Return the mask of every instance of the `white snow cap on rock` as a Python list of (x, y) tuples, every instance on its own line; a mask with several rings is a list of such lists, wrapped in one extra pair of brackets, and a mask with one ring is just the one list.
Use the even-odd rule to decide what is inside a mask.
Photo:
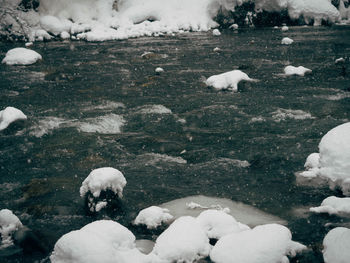
[(103, 167), (105, 168), (100, 168), (93, 170), (83, 182), (80, 188), (80, 196), (83, 197), (90, 191), (94, 197), (99, 197), (102, 190), (103, 191), (110, 190), (116, 194), (121, 199), (123, 195), (123, 189), (127, 183), (125, 178), (122, 173), (118, 170), (114, 168), (108, 167)]
[(227, 235), (219, 239), (211, 251), (210, 258), (213, 262), (218, 263), (240, 262), (241, 263), (274, 263), (289, 262), (287, 255), (294, 257), (299, 252), (307, 248), (305, 246), (297, 242), (291, 241), (292, 235), (288, 228), (277, 224), (270, 224), (258, 226), (253, 229)]
[(245, 73), (239, 70), (234, 70), (228, 72), (216, 75), (214, 75), (210, 77), (205, 81), (206, 85), (214, 88), (218, 90), (223, 90), (227, 89), (233, 91), (238, 91), (238, 83), (243, 80), (252, 82), (256, 82), (259, 80), (253, 79), (252, 79)]
[(295, 41), (287, 37), (286, 37), (282, 39), (281, 44), (285, 45), (289, 45), (293, 43)]
[(289, 30), (288, 26), (282, 26), (281, 30), (284, 32), (288, 31)]
[(7, 209), (4, 209), (0, 210), (0, 232), (1, 238), (0, 249), (3, 248), (13, 245), (13, 241), (11, 237), (12, 233), (13, 233), (17, 230), (23, 226), (21, 222), (17, 216), (13, 214), (12, 210)]
[(140, 211), (134, 222), (135, 225), (146, 225), (148, 229), (152, 229), (156, 228), (162, 224), (163, 223), (169, 223), (173, 218), (174, 217), (170, 214), (168, 209), (157, 207), (159, 206), (151, 206)]
[(289, 65), (284, 68), (285, 75), (289, 76), (292, 75), (296, 75), (303, 76), (307, 73), (311, 73), (313, 71), (310, 69), (306, 68), (302, 66), (296, 67)]
[(328, 232), (323, 241), (323, 257), (325, 263), (345, 263), (349, 262), (350, 256), (350, 229), (342, 227), (337, 227)]
[(214, 29), (212, 33), (214, 36), (220, 36), (221, 34), (221, 33), (218, 29)]
[(238, 233), (250, 229), (250, 227), (244, 224), (237, 222), (234, 217), (228, 214), (221, 210), (216, 210), (210, 209), (202, 212), (197, 218), (197, 220), (204, 230), (206, 231), (208, 238), (212, 238), (219, 239), (224, 236), (233, 233)]
[(350, 196), (350, 122), (340, 125), (327, 132), (327, 134), (323, 136), (319, 145), (319, 153), (314, 153), (309, 156), (305, 165), (308, 170), (297, 175), (312, 178), (319, 178), (327, 181), (331, 189), (338, 187), (342, 190), (344, 195)]
[(38, 61), (42, 59), (41, 55), (35, 51), (29, 49), (23, 48), (16, 48), (9, 50), (6, 54), (5, 58), (1, 62), (4, 63), (8, 65), (28, 65), (33, 64)]
[(165, 71), (164, 70), (164, 69), (160, 67), (157, 67), (155, 70), (155, 72), (159, 74)]
[(27, 116), (20, 110), (16, 108), (12, 107), (6, 107), (5, 109), (0, 111), (0, 131), (4, 130), (5, 129), (12, 123), (18, 120), (26, 120), (27, 118)]
[(350, 198), (340, 198), (333, 196), (329, 196), (331, 197), (328, 197), (322, 201), (321, 206), (317, 207), (314, 207), (310, 208), (310, 211), (318, 213), (325, 213), (339, 215), (345, 214), (349, 214), (350, 216)]
[(209, 240), (205, 232), (196, 219), (190, 216), (186, 216), (176, 219), (157, 239), (154, 248), (151, 254), (161, 262), (193, 262), (198, 259), (203, 258), (209, 255), (210, 249)]
[(135, 247), (135, 236), (128, 229), (116, 222), (109, 220), (100, 220), (89, 224), (78, 230), (70, 232), (62, 236), (55, 244), (53, 253), (50, 257), (51, 263), (102, 263), (113, 263), (117, 262), (124, 263), (136, 262), (137, 263), (146, 262), (146, 256), (140, 252)]

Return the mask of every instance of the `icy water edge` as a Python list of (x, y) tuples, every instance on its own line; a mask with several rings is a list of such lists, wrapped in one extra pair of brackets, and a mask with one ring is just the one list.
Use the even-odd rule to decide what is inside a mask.
[[(219, 37), (214, 37), (210, 32), (182, 34), (175, 36), (141, 38), (101, 43), (69, 42), (34, 43), (33, 49), (43, 55), (43, 61), (27, 67), (0, 65), (0, 107), (13, 106), (22, 110), (29, 117), (27, 122), (13, 125), (0, 134), (0, 207), (10, 209), (45, 242), (49, 252), (59, 237), (97, 219), (110, 218), (130, 228), (138, 238), (155, 239), (159, 233), (132, 227), (131, 222), (141, 209), (185, 196), (201, 194), (244, 202), (286, 220), (295, 240), (307, 245), (312, 250), (294, 260), (301, 262), (322, 262), (321, 247), (324, 235), (334, 225), (350, 225), (345, 219), (307, 213), (308, 207), (319, 205), (324, 198), (335, 193), (326, 188), (297, 185), (294, 173), (302, 170), (306, 157), (317, 150), (318, 142), (328, 130), (350, 120), (350, 71), (345, 75), (340, 67), (333, 63), (336, 58), (350, 56), (350, 27), (335, 27), (295, 27), (284, 33), (277, 29), (243, 29), (236, 33), (227, 30)], [(114, 167), (122, 171), (127, 181), (121, 206), (117, 211), (105, 211), (97, 215), (89, 215), (84, 209), (84, 202), (79, 195), (79, 187), (91, 170), (105, 166)], [(239, 68), (261, 82), (255, 83), (239, 83), (239, 93), (218, 92), (208, 88), (202, 83), (202, 78)], [(31, 262), (46, 257), (45, 253), (35, 253), (3, 251), (1, 262)], [(285, 77), (280, 75), (287, 64), (311, 68), (313, 73), (304, 77)], [(6, 51), (21, 44), (0, 43), (0, 57), (4, 56)], [(286, 36), (295, 40), (291, 46), (280, 45), (281, 39)], [(142, 59), (141, 54), (150, 50), (156, 54)], [(154, 74), (155, 67), (161, 67), (166, 71), (159, 75)], [(219, 46), (220, 52), (212, 51)]]

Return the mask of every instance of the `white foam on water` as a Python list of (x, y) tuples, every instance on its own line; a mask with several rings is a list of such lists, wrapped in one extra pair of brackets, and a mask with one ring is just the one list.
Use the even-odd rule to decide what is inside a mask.
[(41, 119), (40, 119), (36, 125), (31, 127), (30, 130), (29, 135), (39, 138), (45, 135), (50, 133), (54, 130), (59, 128), (68, 121), (62, 118), (54, 117), (46, 117)]
[(296, 110), (279, 108), (274, 112), (272, 112), (272, 117), (276, 123), (277, 122), (284, 121), (288, 119), (300, 120), (313, 119), (315, 118), (310, 113), (302, 111), (303, 110)]
[(186, 160), (180, 157), (175, 157), (164, 154), (152, 153), (146, 153), (148, 154), (143, 154), (141, 157), (146, 160), (145, 165), (155, 165), (159, 163), (160, 162), (176, 163), (181, 164), (186, 164), (187, 162)]
[(121, 133), (121, 129), (126, 122), (122, 116), (114, 114), (108, 114), (108, 115), (92, 118), (85, 119), (83, 122), (79, 122), (76, 124), (76, 128), (81, 132), (91, 133), (110, 134), (116, 134)]
[(172, 114), (172, 111), (166, 107), (162, 105), (146, 105), (142, 107), (137, 111), (140, 112), (142, 114)]

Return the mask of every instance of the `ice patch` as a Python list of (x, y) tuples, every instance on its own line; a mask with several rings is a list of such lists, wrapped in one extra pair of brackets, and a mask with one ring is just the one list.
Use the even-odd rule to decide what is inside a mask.
[(314, 117), (309, 113), (305, 112), (301, 110), (282, 109), (281, 109), (277, 109), (277, 111), (273, 112), (272, 113), (272, 117), (276, 123), (277, 122), (284, 121), (288, 119), (301, 120), (310, 119), (314, 119)]
[(317, 207), (314, 207), (310, 208), (311, 213), (312, 212), (319, 213), (325, 213), (338, 215), (349, 214), (350, 216), (350, 198), (340, 198), (333, 196), (329, 196), (331, 197), (328, 197), (322, 201), (321, 206)]
[(114, 114), (111, 114), (107, 115), (94, 118), (85, 119), (84, 121), (77, 124), (77, 127), (79, 131), (89, 133), (111, 134), (116, 134), (121, 133), (121, 129), (125, 123), (125, 121), (123, 117), (119, 115)]
[(1, 62), (4, 63), (8, 65), (28, 65), (33, 64), (39, 60), (41, 60), (42, 56), (38, 53), (32, 50), (24, 48), (16, 48), (9, 50), (6, 54), (5, 58)]
[(12, 123), (19, 120), (26, 120), (27, 118), (27, 116), (20, 110), (16, 108), (12, 107), (6, 107), (5, 109), (0, 111), (0, 131), (4, 130), (5, 129)]
[[(160, 207), (168, 209), (172, 215), (176, 218), (183, 216), (193, 216), (195, 217), (205, 210), (210, 209), (214, 209), (221, 210), (226, 209), (237, 221), (250, 226), (254, 226), (262, 224), (271, 223), (287, 224), (285, 223), (287, 222), (277, 216), (271, 215), (251, 206), (238, 202), (223, 198), (208, 197), (201, 195), (196, 196), (191, 196), (174, 200), (163, 204), (159, 205)], [(187, 205), (192, 203), (199, 205), (192, 208)]]
[(141, 108), (139, 111), (140, 113), (145, 114), (172, 114), (172, 111), (164, 106), (162, 105), (146, 105), (142, 107)]
[(349, 261), (350, 255), (350, 229), (342, 227), (337, 227), (328, 232), (323, 241), (323, 257), (325, 263), (345, 263)]

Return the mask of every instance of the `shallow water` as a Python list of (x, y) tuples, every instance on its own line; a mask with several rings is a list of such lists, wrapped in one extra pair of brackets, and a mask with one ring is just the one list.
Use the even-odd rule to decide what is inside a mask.
[[(130, 223), (141, 209), (182, 197), (199, 194), (227, 198), (253, 206), (286, 220), (295, 240), (309, 246), (311, 250), (298, 258), (299, 262), (322, 262), (321, 246), (324, 235), (330, 228), (325, 223), (342, 224), (342, 219), (321, 215), (312, 215), (307, 212), (309, 207), (318, 206), (324, 198), (334, 193), (327, 189), (297, 185), (294, 173), (302, 170), (307, 156), (316, 151), (319, 141), (328, 130), (350, 120), (350, 68), (344, 77), (341, 67), (334, 65), (335, 58), (350, 56), (350, 28), (346, 26), (327, 27), (295, 27), (284, 33), (275, 29), (242, 29), (236, 33), (226, 31), (218, 38), (209, 33), (190, 33), (154, 38), (141, 38), (101, 43), (69, 42), (34, 43), (33, 49), (43, 55), (43, 61), (30, 66), (0, 66), (0, 107), (13, 106), (22, 110), (29, 117), (27, 122), (14, 124), (0, 134), (0, 208), (9, 208), (46, 243), (50, 251), (59, 237), (99, 218), (112, 218), (130, 228), (138, 238), (155, 239), (157, 234), (132, 227)], [(122, 171), (127, 180), (122, 205), (119, 211), (106, 211), (97, 216), (88, 215), (84, 208), (84, 202), (79, 195), (79, 187), (91, 170), (109, 165)], [(203, 78), (239, 68), (253, 78), (260, 79), (259, 83), (239, 83), (239, 93), (218, 92), (208, 88), (202, 83)], [(27, 253), (9, 250), (0, 254), (4, 262), (32, 262), (48, 255), (37, 253)], [(285, 77), (280, 75), (287, 64), (311, 68), (313, 73), (304, 77)], [(19, 44), (0, 43), (0, 57)], [(287, 36), (295, 40), (291, 46), (280, 45), (281, 39)], [(155, 56), (140, 58), (145, 51), (155, 52)], [(156, 67), (161, 67), (166, 71), (157, 76), (154, 71)], [(214, 47), (220, 47), (222, 52), (213, 52)]]

